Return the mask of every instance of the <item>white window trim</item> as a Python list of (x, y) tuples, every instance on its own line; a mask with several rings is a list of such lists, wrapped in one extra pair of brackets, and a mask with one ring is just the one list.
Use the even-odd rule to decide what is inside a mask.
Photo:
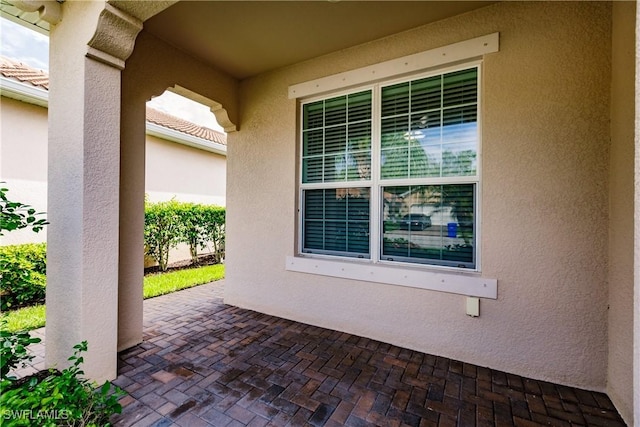
[(497, 299), (497, 279), (484, 278), (471, 274), (437, 272), (416, 268), (409, 268), (405, 265), (399, 266), (384, 265), (353, 261), (329, 259), (323, 259), (319, 257), (287, 256), (285, 270), (294, 272), (307, 273), (339, 278), (416, 288), (491, 299)]
[(400, 77), (404, 74), (423, 72), (433, 68), (455, 63), (459, 61), (468, 61), (488, 53), (498, 52), (499, 48), (499, 32), (418, 53), (345, 72), (289, 86), (288, 95), (290, 99), (303, 98), (327, 92), (332, 92), (354, 86), (364, 85), (368, 83)]
[[(370, 259), (339, 258), (314, 254), (305, 254), (297, 251), (303, 246), (298, 242), (295, 256), (287, 256), (285, 270), (289, 271), (322, 275), (326, 276), (417, 288), (484, 298), (497, 299), (497, 279), (483, 278), (480, 274), (480, 251), (476, 251), (476, 269), (467, 271), (444, 266), (402, 263), (397, 265), (393, 262), (379, 260), (379, 248), (370, 248)], [(462, 61), (469, 62), (487, 53), (497, 52), (499, 48), (499, 32), (488, 35), (350, 71), (290, 86), (289, 91), (289, 99), (316, 97), (328, 92), (345, 91), (352, 87), (383, 81), (385, 85), (391, 80), (403, 78), (409, 74), (423, 73), (434, 67), (443, 68)], [(479, 169), (475, 182), (477, 188), (476, 205), (476, 217), (480, 219), (481, 195), (481, 170)], [(480, 241), (480, 227), (477, 227), (476, 246)], [(372, 197), (379, 186), (371, 185)], [(478, 151), (480, 157), (482, 152), (480, 137)], [(478, 120), (481, 134), (482, 121)], [(372, 161), (376, 158), (372, 150)], [(372, 209), (376, 206), (371, 199)], [(297, 217), (301, 224), (301, 215)], [(372, 126), (377, 126), (374, 119)]]

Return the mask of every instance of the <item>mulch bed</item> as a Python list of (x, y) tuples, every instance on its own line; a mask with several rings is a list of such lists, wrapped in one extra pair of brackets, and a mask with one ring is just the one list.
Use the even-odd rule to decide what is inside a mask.
[[(192, 268), (208, 265), (212, 265), (216, 264), (216, 260), (214, 255), (203, 255), (198, 257), (198, 263), (194, 263), (190, 260), (185, 260), (169, 264), (168, 269), (164, 272), (169, 272)], [(161, 272), (159, 266), (152, 266), (144, 269), (144, 275), (156, 274)]]

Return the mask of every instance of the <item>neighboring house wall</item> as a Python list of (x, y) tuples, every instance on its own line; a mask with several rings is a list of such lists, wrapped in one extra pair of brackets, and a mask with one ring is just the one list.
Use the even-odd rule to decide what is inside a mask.
[[(9, 191), (8, 195), (10, 200), (17, 201), (31, 205), (40, 212), (47, 210), (47, 109), (36, 105), (1, 96), (0, 101), (0, 181), (5, 181)], [(46, 241), (46, 229), (36, 234), (29, 230), (18, 230), (0, 238), (0, 244), (4, 245), (31, 242), (41, 242)]]
[[(241, 82), (240, 132), (229, 134), (226, 303), (367, 337), (430, 353), (526, 376), (603, 391), (607, 386), (608, 320), (607, 260), (611, 66), (611, 5), (606, 3), (561, 2), (505, 2), (340, 52), (335, 53)], [(285, 271), (285, 258), (296, 253), (298, 153), (297, 102), (286, 95), (291, 85), (495, 32), (500, 32), (500, 52), (484, 57), (482, 89), (483, 101), (481, 231), (482, 276), (498, 280), (498, 300), (482, 299), (479, 318), (465, 316), (465, 296), (413, 288)], [(625, 269), (620, 280), (633, 281)], [(626, 175), (628, 166), (615, 164)]]
[[(146, 187), (149, 201), (155, 202), (175, 199), (181, 201), (226, 206), (226, 163), (224, 135), (154, 110), (147, 110), (156, 136), (146, 134)], [(0, 167), (0, 181), (5, 181), (9, 191), (9, 199), (32, 205), (37, 211), (47, 212), (47, 144), (48, 132), (46, 107), (10, 98), (4, 95), (0, 97), (1, 117)], [(0, 244), (4, 245), (46, 241), (46, 228), (37, 234), (27, 230), (18, 230), (0, 238)], [(189, 259), (190, 255), (187, 245), (181, 245), (171, 253), (170, 262)], [(183, 138), (193, 145), (203, 144), (205, 150), (163, 138), (163, 132), (179, 140)], [(37, 88), (46, 96), (45, 86), (27, 86), (28, 89)], [(175, 129), (185, 129), (194, 135), (181, 134)], [(159, 127), (157, 122), (174, 128)], [(20, 91), (19, 84), (11, 86)], [(202, 139), (212, 137), (215, 141)]]
[(162, 201), (174, 198), (181, 201), (225, 206), (226, 182), (226, 157), (213, 153), (200, 150), (156, 137), (147, 134), (146, 143), (146, 168), (145, 172), (146, 190), (150, 201)]

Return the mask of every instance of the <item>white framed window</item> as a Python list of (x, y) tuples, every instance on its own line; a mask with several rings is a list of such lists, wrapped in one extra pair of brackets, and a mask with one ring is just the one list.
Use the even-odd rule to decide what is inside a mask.
[(301, 100), (300, 238), (299, 253), (304, 254), (367, 259), (375, 263), (419, 264), (478, 271), (478, 217), (480, 173), (480, 62), (473, 62), (447, 69), (379, 82), (345, 92)]
[(302, 170), (301, 174), (302, 204), (302, 252), (370, 258), (371, 200), (371, 167), (372, 105), (372, 89), (365, 90), (306, 103), (302, 107)]

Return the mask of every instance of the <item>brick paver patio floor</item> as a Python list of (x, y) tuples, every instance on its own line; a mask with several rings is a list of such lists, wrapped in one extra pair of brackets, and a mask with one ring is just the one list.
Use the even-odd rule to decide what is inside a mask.
[(222, 301), (223, 281), (144, 301), (144, 342), (119, 355), (119, 376), (114, 382), (129, 393), (122, 399), (123, 413), (112, 418), (117, 426), (322, 426), (575, 426), (624, 426), (623, 422), (606, 395), (544, 382), (402, 348), (365, 338), (312, 326), (225, 305)]
[[(123, 413), (112, 418), (115, 426), (182, 426), (186, 427), (213, 426), (441, 426), (625, 426), (609, 398), (604, 394), (544, 382), (402, 348), (365, 338), (290, 321), (226, 305), (221, 301), (225, 282), (221, 281), (144, 301), (144, 343), (119, 354), (119, 376), (114, 382), (129, 394), (122, 399)], [(15, 372), (20, 378), (44, 367), (42, 343), (29, 347), (36, 356), (31, 366)], [(40, 329), (31, 334), (45, 338), (45, 329)]]

